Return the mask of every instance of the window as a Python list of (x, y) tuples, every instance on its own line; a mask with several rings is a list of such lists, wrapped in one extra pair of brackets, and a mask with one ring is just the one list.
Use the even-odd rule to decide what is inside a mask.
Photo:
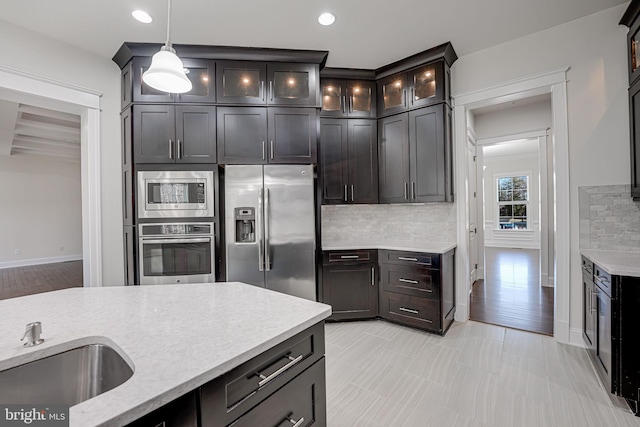
[(519, 176), (497, 177), (497, 200), (499, 216), (499, 224), (498, 228), (502, 230), (524, 230), (528, 229), (528, 197), (529, 195), (528, 182), (529, 177), (525, 175)]

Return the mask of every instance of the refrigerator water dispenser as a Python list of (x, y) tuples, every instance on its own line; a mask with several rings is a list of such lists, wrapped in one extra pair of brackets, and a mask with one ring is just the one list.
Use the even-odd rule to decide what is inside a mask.
[(255, 207), (242, 207), (234, 209), (235, 225), (235, 243), (255, 243)]

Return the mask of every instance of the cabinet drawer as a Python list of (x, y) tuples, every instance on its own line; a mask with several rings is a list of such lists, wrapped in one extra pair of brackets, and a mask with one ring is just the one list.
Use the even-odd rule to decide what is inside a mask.
[(582, 269), (584, 274), (591, 275), (593, 274), (593, 262), (586, 258), (587, 257), (582, 257)]
[(376, 250), (350, 250), (348, 251), (325, 251), (323, 254), (323, 264), (326, 265), (338, 263), (363, 262), (376, 261)]
[(132, 423), (127, 425), (127, 427), (155, 427), (159, 426), (166, 427), (198, 427), (197, 416), (196, 396), (195, 392), (191, 392), (179, 398), (137, 420)]
[[(205, 385), (201, 389), (201, 406), (203, 426), (223, 424), (227, 425), (270, 395), (314, 363), (324, 356), (324, 323), (321, 322), (278, 345)], [(213, 424), (217, 420), (225, 420), (223, 423)]]
[(439, 300), (440, 296), (440, 288), (439, 277), (440, 271), (418, 266), (406, 266), (382, 264), (381, 269), (381, 278), (383, 290), (402, 294)]
[(381, 263), (387, 263), (403, 265), (422, 265), (437, 269), (440, 268), (440, 255), (436, 254), (417, 252), (400, 251), (384, 250), (380, 250), (380, 259)]
[(596, 265), (594, 265), (593, 270), (593, 280), (596, 285), (601, 289), (610, 297), (615, 297), (612, 294), (612, 280), (611, 275)]
[(441, 323), (440, 302), (435, 300), (382, 291), (380, 294), (380, 313), (383, 318), (395, 321), (431, 331), (441, 332)]
[[(326, 394), (325, 371), (325, 359), (323, 358), (257, 406), (230, 425), (234, 427), (253, 427), (257, 426), (268, 427), (294, 426), (299, 427), (306, 427), (311, 426), (322, 427), (326, 426)], [(203, 427), (208, 426), (203, 417)]]

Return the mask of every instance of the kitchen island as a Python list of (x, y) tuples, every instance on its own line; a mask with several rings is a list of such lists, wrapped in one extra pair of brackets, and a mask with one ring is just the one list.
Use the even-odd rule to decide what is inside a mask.
[[(88, 344), (104, 344), (116, 350), (134, 370), (133, 377), (114, 389), (70, 407), (70, 425), (80, 427), (126, 425), (250, 361), (275, 346), (323, 321), (331, 312), (330, 306), (240, 283), (225, 283), (128, 287), (77, 288), (0, 301), (0, 371)], [(25, 349), (20, 341), (25, 325), (37, 321), (41, 322), (44, 344)]]

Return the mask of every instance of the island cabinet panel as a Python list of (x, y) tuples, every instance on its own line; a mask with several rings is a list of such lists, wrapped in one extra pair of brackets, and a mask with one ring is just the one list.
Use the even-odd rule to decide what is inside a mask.
[(216, 163), (216, 106), (138, 105), (133, 105), (133, 136), (134, 160), (136, 164), (149, 163)]
[(328, 320), (362, 319), (375, 318), (378, 312), (378, 287), (376, 257), (376, 250), (363, 250), (361, 251), (332, 251), (323, 253), (323, 264), (322, 285), (323, 302), (332, 306), (332, 314)]
[[(306, 396), (295, 405), (300, 405), (302, 412), (298, 418), (304, 417), (306, 422), (300, 425), (325, 425), (309, 422), (320, 416), (317, 409), (311, 414), (305, 412), (308, 404), (321, 406), (325, 404), (324, 386), (324, 323), (321, 322), (278, 345), (201, 387), (200, 392), (200, 403), (202, 427), (213, 427), (230, 425), (236, 421), (241, 425), (280, 425), (284, 418), (272, 424), (257, 423), (253, 424), (245, 424), (259, 414), (263, 416), (280, 416), (284, 410), (297, 414), (297, 409), (284, 404), (298, 394)], [(322, 374), (316, 371), (303, 377), (301, 373), (309, 371), (313, 364), (322, 368)], [(263, 409), (253, 415), (252, 409), (257, 405)], [(309, 392), (314, 397), (309, 403)], [(265, 408), (271, 405), (277, 405), (270, 408)]]
[(583, 297), (583, 338), (588, 352), (590, 353), (595, 352), (595, 346), (596, 342), (595, 337), (595, 330), (597, 322), (596, 314), (597, 312), (596, 300), (597, 294), (595, 290), (595, 286), (593, 280), (593, 263), (587, 259), (583, 257), (582, 265)]
[(196, 392), (191, 392), (158, 409), (132, 423), (127, 425), (127, 427), (198, 427), (197, 395)]
[(380, 316), (389, 320), (444, 335), (452, 323), (455, 311), (454, 266), (454, 250), (441, 254), (384, 250), (380, 250), (379, 258), (380, 262)]

